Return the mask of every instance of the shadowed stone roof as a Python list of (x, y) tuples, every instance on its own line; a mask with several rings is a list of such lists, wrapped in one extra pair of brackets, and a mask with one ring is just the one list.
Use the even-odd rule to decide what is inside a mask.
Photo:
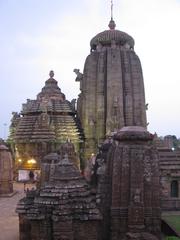
[[(70, 115), (49, 115), (45, 113), (42, 113), (38, 115), (29, 115), (27, 114), (22, 117), (21, 116), (21, 120), (18, 125), (14, 136), (14, 139), (19, 142), (22, 141), (27, 140), (31, 142), (35, 141), (35, 142), (44, 140), (45, 141), (49, 141), (54, 140), (62, 142), (66, 141), (66, 139), (70, 139), (73, 141), (77, 142), (81, 141), (82, 136), (75, 119), (74, 116)], [(45, 120), (41, 120), (44, 116)]]
[(0, 144), (0, 151), (9, 151), (8, 147), (6, 145), (2, 144)]
[(51, 175), (48, 183), (41, 187), (39, 191), (35, 192), (32, 191), (28, 193), (26, 198), (21, 199), (17, 206), (16, 212), (24, 214), (29, 219), (44, 219), (47, 211), (51, 212), (51, 216), (54, 221), (63, 221), (72, 219), (85, 220), (97, 220), (101, 219), (101, 215), (99, 211), (96, 206), (96, 197), (95, 193), (91, 189), (80, 172), (73, 163), (71, 163), (66, 154), (66, 156), (57, 163), (52, 165), (55, 169), (53, 174)]
[(180, 151), (174, 151), (170, 149), (159, 149), (160, 165), (160, 170), (163, 172), (163, 171), (165, 172), (161, 174), (164, 175), (168, 174), (174, 177), (180, 176)]
[(73, 111), (72, 107), (70, 103), (70, 102), (66, 100), (62, 101), (58, 99), (49, 99), (46, 104), (41, 102), (42, 101), (36, 100), (27, 100), (27, 103), (25, 104), (23, 104), (23, 108), (21, 112), (22, 114), (38, 112), (40, 113), (45, 110), (45, 111), (50, 112), (68, 113), (74, 112)]

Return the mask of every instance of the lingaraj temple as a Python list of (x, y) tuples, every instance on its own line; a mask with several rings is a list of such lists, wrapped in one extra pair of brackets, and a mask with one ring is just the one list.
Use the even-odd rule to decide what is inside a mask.
[(59, 87), (53, 71), (51, 70), (43, 88), (35, 100), (27, 99), (20, 113), (13, 112), (9, 141), (15, 160), (15, 173), (18, 181), (26, 179), (30, 176), (29, 172), (34, 173), (38, 184), (38, 188), (27, 192), (26, 197), (20, 200), (16, 210), (19, 215), (19, 222), (20, 240), (87, 240), (154, 240), (161, 239), (162, 225), (161, 210), (180, 210), (180, 152), (172, 150), (169, 143), (171, 139), (166, 138), (168, 144), (162, 144), (156, 135), (148, 132), (146, 116), (147, 105), (145, 101), (144, 83), (140, 60), (134, 49), (134, 39), (126, 33), (118, 30), (112, 17), (108, 25), (109, 29), (99, 33), (90, 40), (90, 52), (85, 61), (83, 73), (75, 68), (76, 80), (80, 85), (80, 93), (77, 100), (68, 101)]

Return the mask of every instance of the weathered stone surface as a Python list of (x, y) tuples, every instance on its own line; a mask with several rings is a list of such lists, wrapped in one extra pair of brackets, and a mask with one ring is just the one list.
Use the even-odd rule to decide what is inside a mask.
[[(103, 240), (134, 239), (156, 239), (160, 237), (161, 228), (160, 227), (160, 213), (160, 185), (159, 166), (158, 153), (152, 142), (153, 135), (147, 132), (145, 128), (134, 126), (130, 127), (124, 127), (114, 135), (114, 141), (111, 143), (110, 141), (105, 143), (100, 150), (101, 151), (96, 161), (94, 177), (96, 177), (97, 191), (99, 207), (103, 214), (103, 222), (102, 226)], [(130, 234), (126, 235), (127, 231)]]
[(134, 51), (134, 39), (127, 34), (113, 28), (98, 34), (91, 41), (91, 53), (87, 58), (84, 67), (84, 71), (82, 75), (80, 90), (81, 90), (77, 104), (78, 104), (78, 114), (81, 121), (85, 136), (85, 158), (88, 159), (91, 155), (97, 151), (97, 146), (103, 142), (105, 138), (105, 136), (125, 126), (140, 126), (147, 127), (144, 87), (143, 78), (140, 60)]
[(157, 145), (159, 154), (160, 162), (161, 187), (161, 193), (162, 191), (161, 200), (161, 205), (163, 210), (167, 211), (171, 210), (173, 211), (178, 210), (179, 212), (180, 208), (180, 151), (178, 148), (174, 148), (173, 141), (173, 136), (165, 136), (163, 140), (161, 137), (161, 139), (156, 136), (155, 143)]
[[(31, 230), (27, 234), (30, 239), (73, 239), (77, 239), (82, 240), (88, 236), (88, 239), (99, 239), (99, 222), (101, 221), (102, 217), (100, 212), (96, 205), (96, 196), (87, 183), (76, 166), (71, 162), (69, 160), (67, 155), (63, 158), (62, 158), (56, 154), (49, 154), (44, 160), (42, 165), (49, 163), (50, 165), (49, 169), (42, 167), (42, 171), (46, 171), (46, 173), (42, 173), (42, 176), (48, 176), (47, 178), (43, 177), (44, 184), (42, 180), (41, 188), (37, 191), (32, 191), (28, 192), (26, 197), (19, 202), (16, 210), (19, 214), (20, 222), (20, 227), (29, 225)], [(20, 230), (20, 235), (22, 240), (27, 239), (23, 237), (23, 231)], [(50, 161), (51, 156), (52, 158), (51, 164)]]
[(3, 144), (1, 144), (0, 147), (0, 196), (9, 194), (13, 193), (13, 163), (12, 156), (7, 146)]
[(159, 137), (155, 133), (154, 142), (158, 149), (160, 161), (161, 191), (161, 205), (163, 210), (166, 211), (170, 211), (180, 210), (180, 149), (178, 146), (178, 141), (176, 137), (174, 136), (168, 135), (163, 138), (164, 137)]
[[(142, 127), (131, 126), (122, 128), (114, 135), (113, 139), (109, 138), (100, 148), (100, 152), (97, 156), (94, 167), (93, 189), (87, 184), (76, 166), (68, 160), (67, 156), (61, 159), (61, 155), (54, 153), (47, 155), (42, 162), (42, 174), (44, 183), (38, 191), (31, 191), (27, 193), (27, 197), (21, 200), (16, 208), (20, 218), (21, 239), (25, 240), (27, 236), (30, 239), (71, 239), (75, 238), (80, 240), (86, 238), (91, 239), (114, 240), (125, 239), (154, 240), (159, 239), (160, 233), (160, 201), (159, 168), (158, 153), (152, 142), (153, 136)], [(61, 149), (61, 153), (65, 153), (70, 147), (66, 145)], [(24, 235), (23, 230), (25, 226), (31, 230)], [(48, 165), (48, 168), (43, 167)]]
[(157, 236), (156, 238), (154, 235), (144, 232), (140, 233), (128, 233), (126, 234), (126, 238), (123, 239), (125, 240), (157, 240)]

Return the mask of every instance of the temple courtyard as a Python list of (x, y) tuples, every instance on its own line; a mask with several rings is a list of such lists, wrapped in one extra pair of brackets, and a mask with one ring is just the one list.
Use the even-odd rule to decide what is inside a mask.
[[(22, 183), (14, 183), (14, 188), (15, 194), (11, 197), (0, 197), (0, 230), (1, 228), (0, 240), (19, 240), (19, 230), (18, 215), (15, 211), (17, 202), (22, 198), (25, 196), (24, 189), (24, 184)], [(32, 189), (31, 188), (35, 186), (32, 184), (26, 184), (26, 188)]]

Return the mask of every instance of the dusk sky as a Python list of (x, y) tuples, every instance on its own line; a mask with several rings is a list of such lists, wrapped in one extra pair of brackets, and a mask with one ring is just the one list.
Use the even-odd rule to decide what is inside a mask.
[[(0, 0), (0, 51), (1, 55), (0, 62), (1, 75), (0, 96), (1, 109), (0, 114), (0, 138), (7, 138), (9, 126), (13, 111), (20, 112), (22, 104), (26, 102), (26, 99), (36, 99), (36, 96), (41, 90), (49, 76), (49, 71), (54, 70), (55, 74), (54, 78), (58, 81), (59, 86), (68, 100), (78, 97), (79, 91), (79, 83), (75, 82), (76, 77), (73, 71), (74, 68), (78, 68), (83, 72), (84, 63), (86, 58), (90, 51), (90, 40), (98, 33), (108, 29), (108, 25), (110, 18), (110, 0), (72, 0), (68, 1), (60, 0)], [(158, 136), (171, 135), (175, 135), (180, 139), (180, 24), (180, 0), (114, 0), (114, 11), (113, 15), (116, 23), (116, 29), (126, 32), (135, 39), (135, 50), (141, 61), (143, 71), (146, 97), (146, 101), (149, 105), (147, 116), (149, 124), (148, 129), (152, 133), (157, 132)]]

